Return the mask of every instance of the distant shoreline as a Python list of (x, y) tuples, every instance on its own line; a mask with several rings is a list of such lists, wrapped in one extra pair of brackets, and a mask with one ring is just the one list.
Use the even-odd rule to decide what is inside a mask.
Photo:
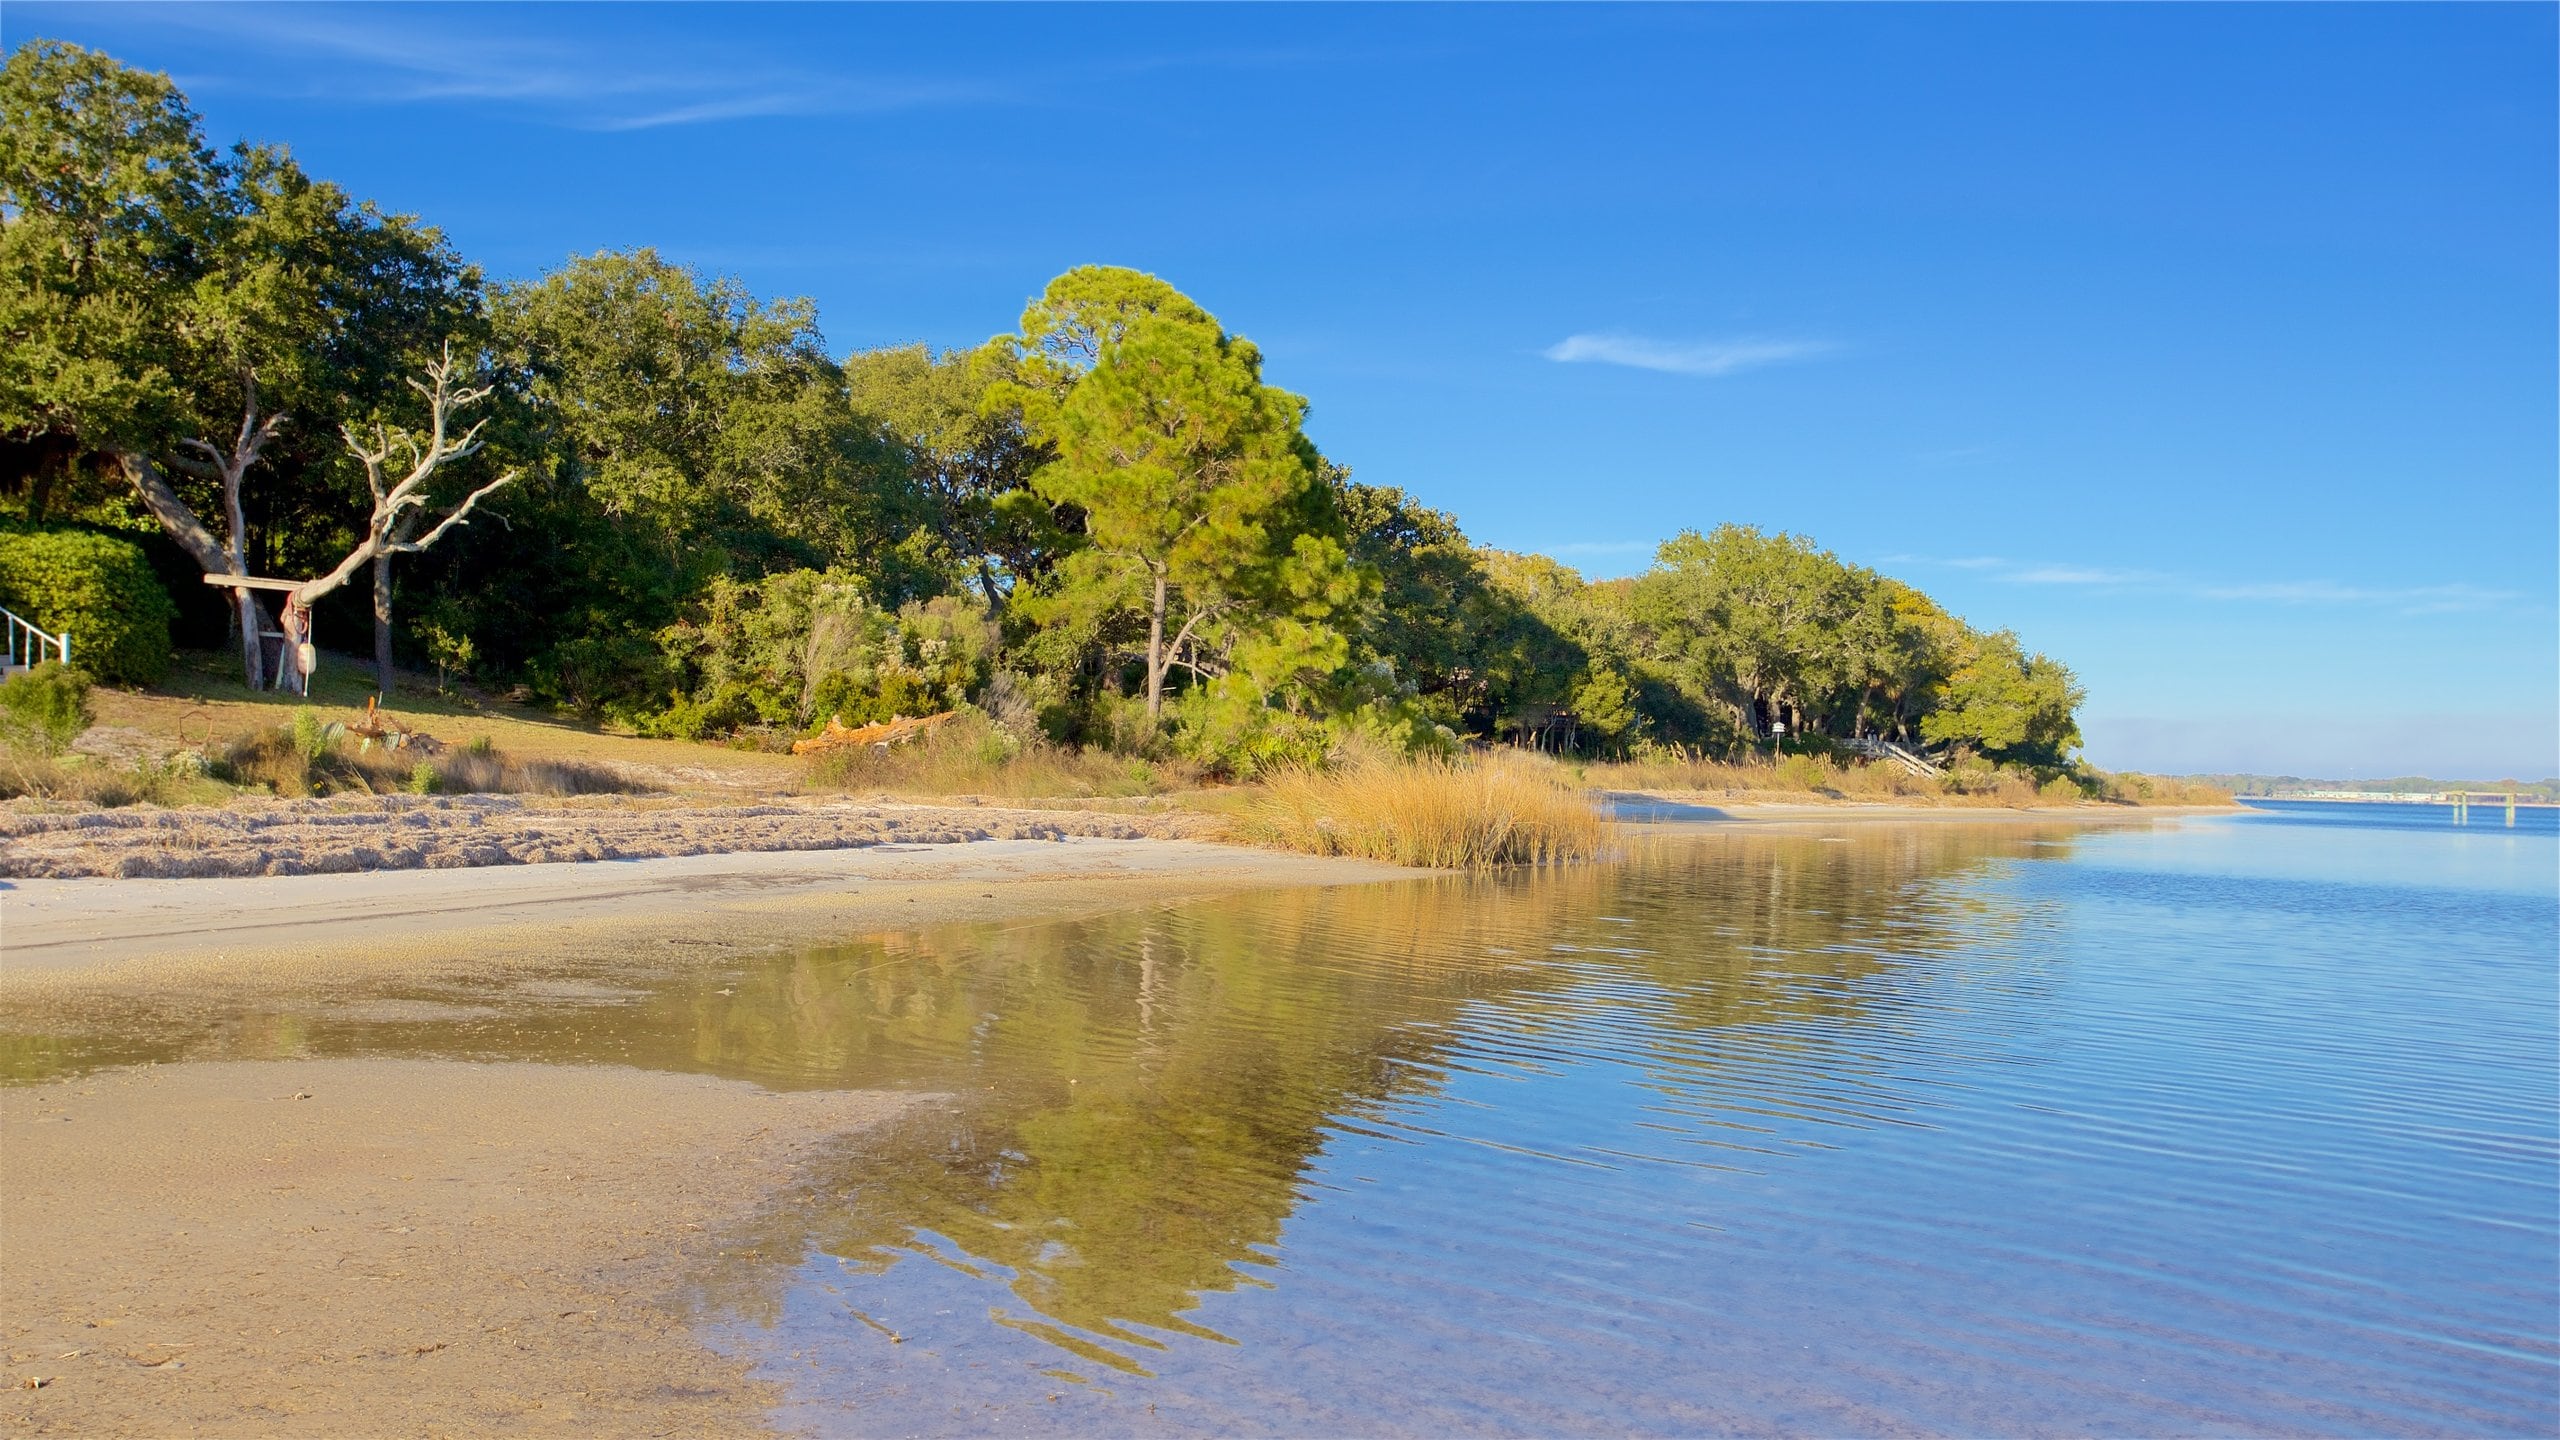
[[(2420, 805), (2449, 806), (2454, 803), (2440, 795), (2370, 796), (2322, 795), (2318, 796), (2234, 796), (2234, 803), (2243, 805), (2260, 802), (2349, 805)], [(2472, 808), (2505, 808), (2508, 799), (2502, 792), (2468, 791)], [(2560, 809), (2560, 802), (2518, 796), (2514, 803), (2517, 809)]]

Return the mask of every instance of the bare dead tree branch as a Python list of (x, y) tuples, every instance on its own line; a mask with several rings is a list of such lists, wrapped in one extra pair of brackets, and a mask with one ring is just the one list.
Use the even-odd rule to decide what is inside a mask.
[(377, 670), (381, 689), (388, 694), (392, 681), (389, 649), (391, 556), (422, 553), (469, 520), (479, 502), (520, 477), (513, 469), (472, 490), (421, 536), (415, 534), (433, 506), (426, 490), (436, 476), (482, 450), (486, 418), (454, 433), (456, 414), (490, 395), (493, 387), (455, 384), (458, 368), (448, 342), (439, 358), (426, 364), (424, 381), (413, 377), (406, 383), (427, 402), (429, 423), (425, 435), (377, 423), (368, 438), (351, 424), (340, 427), (348, 452), (362, 464), (374, 506), (363, 538), (332, 570), (292, 591), (295, 604), (305, 608), (337, 589), (367, 565), (374, 566)]
[[(370, 445), (351, 424), (341, 429), (348, 450), (364, 467), (374, 507), (365, 538), (327, 574), (301, 586), (293, 594), (306, 606), (338, 588), (357, 570), (380, 554), (422, 552), (467, 519), (480, 500), (519, 477), (513, 469), (471, 492), (422, 539), (408, 540), (405, 528), (431, 504), (423, 490), (438, 473), (481, 450), (486, 419), (476, 422), (456, 437), (451, 430), (455, 412), (491, 394), (490, 386), (457, 388), (452, 382), (457, 369), (448, 345), (440, 358), (425, 365), (427, 380), (409, 379), (406, 383), (429, 403), (429, 428), (424, 438), (377, 424)], [(406, 473), (389, 478), (396, 457), (406, 462)]]

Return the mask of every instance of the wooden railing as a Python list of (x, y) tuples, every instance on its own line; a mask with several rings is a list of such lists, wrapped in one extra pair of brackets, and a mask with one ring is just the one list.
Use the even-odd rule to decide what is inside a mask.
[(1914, 774), (1936, 777), (1944, 773), (1942, 768), (1918, 754), (1882, 737), (1854, 737), (1838, 743), (1858, 754), (1891, 762)]
[(0, 608), (0, 617), (5, 617), (7, 624), (6, 665), (11, 670), (28, 668), (49, 658), (68, 664), (71, 658), (72, 646), (68, 631), (58, 635), (48, 633), (13, 612)]

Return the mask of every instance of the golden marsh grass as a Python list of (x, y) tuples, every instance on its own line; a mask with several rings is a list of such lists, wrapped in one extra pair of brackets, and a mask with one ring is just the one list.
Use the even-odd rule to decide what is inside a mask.
[(1565, 863), (1595, 858), (1607, 848), (1612, 830), (1594, 798), (1550, 761), (1493, 753), (1463, 760), (1359, 761), (1324, 770), (1296, 770), (1272, 776), (1238, 822), (1246, 838), (1312, 854), (1364, 858), (1418, 867), (1464, 869)]

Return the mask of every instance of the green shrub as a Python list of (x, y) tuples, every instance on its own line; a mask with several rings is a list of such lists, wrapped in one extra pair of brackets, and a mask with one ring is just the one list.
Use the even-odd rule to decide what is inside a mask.
[(13, 749), (29, 750), (49, 756), (60, 755), (93, 722), (88, 700), (91, 679), (80, 669), (49, 660), (0, 683), (0, 737)]
[(339, 728), (321, 721), (315, 711), (307, 707), (300, 707), (294, 712), (291, 723), (292, 748), (307, 761), (317, 762), (326, 755), (334, 738), (332, 731)]
[(636, 720), (643, 733), (700, 740), (758, 727), (810, 731), (833, 717), (853, 726), (956, 709), (985, 680), (1000, 634), (983, 604), (951, 597), (887, 608), (873, 601), (862, 577), (845, 570), (796, 570), (749, 582), (715, 578), (691, 617), (659, 634), (665, 672), (674, 678), (666, 708)]
[(0, 605), (49, 633), (71, 635), (72, 661), (99, 678), (115, 683), (150, 684), (165, 676), (171, 657), (169, 627), (177, 612), (138, 545), (113, 536), (83, 529), (0, 527)]
[(1817, 757), (1807, 754), (1788, 754), (1775, 767), (1775, 776), (1781, 788), (1791, 790), (1818, 791), (1827, 787), (1831, 777), (1830, 767)]

